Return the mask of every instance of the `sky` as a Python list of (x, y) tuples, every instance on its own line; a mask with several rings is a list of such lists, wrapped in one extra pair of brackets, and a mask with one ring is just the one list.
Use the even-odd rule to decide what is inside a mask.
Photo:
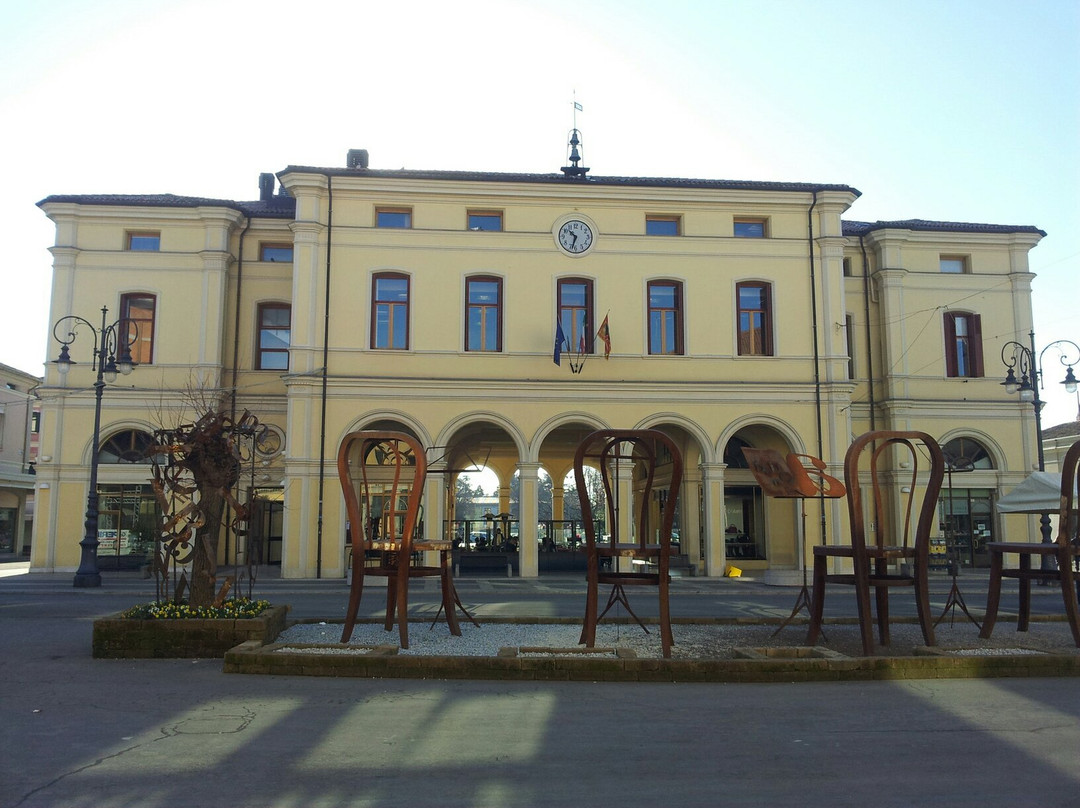
[[(564, 164), (576, 97), (585, 163), (594, 174), (837, 183), (854, 186), (863, 193), (845, 218), (866, 221), (914, 218), (1036, 226), (1049, 234), (1031, 254), (1037, 352), (1059, 339), (1080, 340), (1080, 4), (1073, 0), (904, 0), (754, 0), (402, 0), (396, 3), (256, 0), (8, 0), (0, 4), (0, 119), (6, 167), (0, 203), (8, 247), (0, 287), (14, 306), (0, 321), (0, 362), (37, 374), (56, 351), (49, 341), (48, 302), (54, 227), (34, 204), (50, 194), (165, 193), (244, 200), (257, 198), (257, 175), (295, 165), (343, 166), (348, 148), (368, 148), (373, 168), (554, 172)], [(1045, 426), (1076, 419), (1080, 400), (1063, 392), (1057, 348), (1045, 350)], [(987, 374), (1003, 370), (999, 356), (985, 356)], [(1027, 334), (996, 334), (984, 325), (984, 336), (1028, 340)], [(107, 301), (87, 301), (87, 312), (96, 312)]]

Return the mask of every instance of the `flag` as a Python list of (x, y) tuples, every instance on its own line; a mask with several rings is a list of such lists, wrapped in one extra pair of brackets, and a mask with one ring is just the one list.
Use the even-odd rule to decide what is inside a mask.
[(583, 111), (583, 108), (581, 104), (575, 101), (574, 104), (574, 109), (577, 111)]
[(578, 349), (578, 353), (582, 355), (586, 353), (586, 327), (585, 323), (583, 323), (580, 331)]
[(561, 355), (566, 338), (562, 327), (560, 319), (556, 319), (556, 331), (553, 356), (553, 362), (557, 365), (561, 366)]
[(609, 358), (611, 350), (610, 331), (608, 321), (608, 315), (606, 315), (597, 333), (597, 337), (603, 341), (605, 346), (604, 354), (606, 359)]

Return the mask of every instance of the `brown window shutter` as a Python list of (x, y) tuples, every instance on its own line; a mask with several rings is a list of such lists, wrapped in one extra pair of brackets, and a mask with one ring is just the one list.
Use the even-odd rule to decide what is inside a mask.
[(956, 377), (958, 372), (957, 370), (955, 314), (950, 312), (946, 312), (943, 318), (944, 322), (945, 342), (945, 353), (946, 375), (949, 377)]
[(981, 328), (981, 315), (975, 314), (968, 315), (969, 329), (969, 344), (971, 349), (972, 371), (972, 375), (980, 378), (984, 376), (983, 353), (983, 346)]

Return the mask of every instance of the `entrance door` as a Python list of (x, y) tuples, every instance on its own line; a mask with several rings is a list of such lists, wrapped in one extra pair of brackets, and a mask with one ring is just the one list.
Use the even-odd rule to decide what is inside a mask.
[(251, 562), (257, 564), (268, 564), (281, 565), (282, 551), (284, 505), (279, 489), (272, 492), (260, 491), (255, 501), (253, 520), (254, 533), (253, 537)]
[(993, 491), (989, 489), (954, 489), (942, 491), (939, 503), (941, 521), (945, 528), (947, 551), (951, 560), (956, 560), (961, 567), (985, 568), (989, 566), (989, 557), (986, 551), (986, 543), (993, 540)]
[(160, 522), (158, 506), (150, 486), (138, 485), (99, 485), (98, 545), (98, 556), (99, 568), (103, 570), (136, 569), (145, 564), (153, 548), (155, 528)]

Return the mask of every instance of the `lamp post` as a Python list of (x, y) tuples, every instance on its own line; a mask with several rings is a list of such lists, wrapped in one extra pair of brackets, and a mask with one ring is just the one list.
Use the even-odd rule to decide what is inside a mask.
[[(1056, 347), (1060, 354), (1059, 358), (1062, 365), (1067, 366), (1065, 377), (1061, 383), (1069, 394), (1076, 393), (1077, 381), (1072, 366), (1080, 361), (1080, 346), (1069, 340), (1059, 340), (1049, 343), (1036, 355), (1034, 330), (1029, 333), (1029, 347), (1012, 340), (1003, 345), (1001, 357), (1003, 364), (1007, 369), (1005, 380), (1001, 383), (1008, 394), (1018, 393), (1021, 401), (1032, 403), (1034, 410), (1039, 471), (1045, 471), (1045, 464), (1041, 415), (1042, 403), (1039, 392), (1043, 384), (1044, 369), (1043, 357), (1049, 348)], [(1040, 520), (1040, 530), (1043, 543), (1052, 543), (1051, 519), (1048, 513), (1043, 513)], [(1054, 559), (1045, 555), (1042, 560), (1043, 569), (1053, 568)], [(1019, 381), (1015, 371), (1020, 371)], [(1074, 353), (1077, 358), (1069, 359)]]
[(125, 375), (130, 374), (134, 366), (131, 360), (130, 348), (137, 338), (137, 325), (124, 317), (107, 326), (108, 307), (102, 307), (100, 330), (89, 321), (76, 315), (64, 316), (53, 325), (53, 336), (61, 345), (60, 354), (54, 363), (61, 376), (65, 378), (74, 362), (70, 357), (69, 346), (74, 342), (81, 327), (88, 328), (94, 337), (93, 368), (96, 372), (94, 425), (91, 451), (89, 488), (81, 549), (80, 565), (74, 577), (73, 586), (81, 588), (101, 586), (101, 578), (97, 563), (98, 537), (98, 503), (97, 480), (102, 395), (106, 384), (115, 382), (118, 373)]

